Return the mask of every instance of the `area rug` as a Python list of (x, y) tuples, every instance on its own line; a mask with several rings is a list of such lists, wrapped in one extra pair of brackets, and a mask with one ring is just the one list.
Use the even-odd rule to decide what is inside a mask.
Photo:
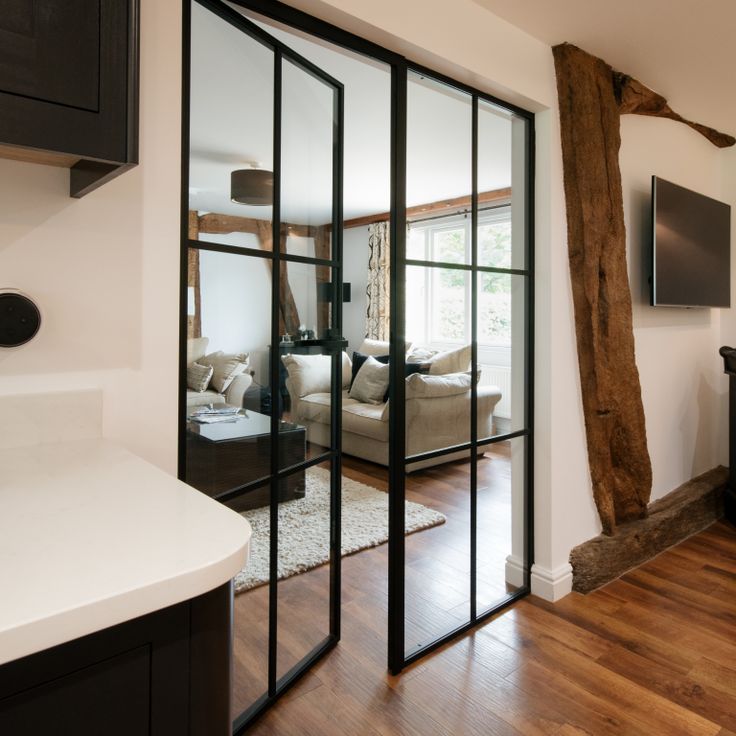
[[(307, 469), (305, 480), (306, 493), (304, 498), (282, 503), (279, 507), (279, 545), (278, 578), (282, 579), (302, 573), (329, 561), (329, 472), (321, 467)], [(342, 476), (342, 556), (385, 543), (388, 539), (388, 493)], [(270, 533), (269, 506), (241, 513), (252, 525), (251, 551), (248, 565), (237, 574), (234, 580), (235, 594), (266, 584), (269, 578), (269, 547)], [(412, 533), (444, 523), (446, 519), (444, 515), (420, 504), (406, 501), (406, 534)]]

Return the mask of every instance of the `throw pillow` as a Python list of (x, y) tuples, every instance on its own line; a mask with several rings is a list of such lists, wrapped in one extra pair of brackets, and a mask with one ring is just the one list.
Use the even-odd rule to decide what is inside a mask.
[(421, 363), (428, 362), (441, 351), (435, 349), (422, 347), (414, 347), (409, 351), (407, 352), (406, 359), (407, 362), (416, 363)]
[(213, 374), (213, 367), (209, 365), (205, 365), (195, 362), (187, 365), (187, 387), (193, 391), (202, 392), (206, 390), (209, 384)]
[(213, 388), (220, 393), (224, 393), (228, 388), (236, 376), (242, 374), (248, 366), (248, 354), (226, 354), (221, 351), (207, 355), (200, 359), (200, 362), (205, 365), (211, 365), (214, 369), (211, 383)]
[[(350, 386), (351, 388), (360, 369), (366, 361), (369, 356), (370, 355), (355, 351), (352, 358), (352, 365)], [(377, 361), (385, 364), (389, 362), (389, 355), (378, 355), (374, 356)]]
[(381, 363), (372, 356), (368, 356), (359, 371), (349, 392), (349, 397), (364, 403), (377, 404), (382, 403), (389, 384), (389, 374), (390, 368), (388, 363)]
[[(407, 363), (405, 365), (405, 378), (417, 373), (424, 374), (428, 374), (430, 369), (430, 363)], [(389, 388), (387, 388), (383, 401), (387, 402), (389, 398)]]
[(329, 393), (331, 380), (331, 359), (329, 355), (309, 355), (287, 354), (280, 358), (288, 373), (290, 382), (290, 389), (298, 398), (317, 393)]
[(472, 355), (471, 345), (467, 345), (459, 348), (442, 352), (430, 359), (430, 369), (429, 373), (432, 375), (443, 375), (453, 373), (464, 372), (468, 370)]

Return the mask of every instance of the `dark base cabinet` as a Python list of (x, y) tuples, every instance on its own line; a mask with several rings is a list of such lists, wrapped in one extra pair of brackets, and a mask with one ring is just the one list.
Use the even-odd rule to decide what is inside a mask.
[(4, 736), (34, 736), (44, 734), (59, 736), (182, 736), (229, 736), (232, 732), (230, 700), (232, 589), (230, 582), (202, 596), (0, 666), (0, 733)]

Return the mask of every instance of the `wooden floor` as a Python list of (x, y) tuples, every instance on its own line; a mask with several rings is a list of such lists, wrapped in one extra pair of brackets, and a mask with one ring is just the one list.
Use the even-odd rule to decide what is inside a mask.
[[(470, 569), (469, 524), (469, 463), (455, 461), (406, 476), (407, 500), (425, 505), (445, 515), (445, 523), (406, 537), (406, 641), (408, 651), (432, 641), (469, 620)], [(479, 611), (505, 597), (513, 589), (505, 583), (504, 561), (511, 550), (511, 479), (510, 442), (496, 444), (478, 463), (478, 585)], [(328, 635), (329, 568), (328, 564), (279, 582), (277, 673), (282, 677)], [(265, 691), (268, 632), (268, 586), (263, 586), (236, 596), (234, 610), (234, 716), (242, 712)], [(343, 611), (353, 607), (370, 617), (383, 622), (377, 628), (380, 639), (375, 642), (377, 662), (386, 662), (386, 632), (388, 549), (386, 544), (343, 558)], [(387, 469), (346, 455), (343, 460), (343, 475), (386, 492), (388, 487)], [(280, 543), (295, 530), (280, 529)]]
[(420, 662), (397, 677), (388, 676), (385, 667), (385, 600), (377, 574), (366, 580), (351, 579), (351, 562), (362, 555), (345, 559), (346, 597), (343, 609), (343, 642), (251, 728), (251, 734), (287, 736), (373, 735), (522, 734), (636, 734), (676, 736), (687, 734), (730, 736), (736, 733), (736, 530), (722, 521), (591, 595), (572, 594), (554, 605), (528, 597), (489, 623)]

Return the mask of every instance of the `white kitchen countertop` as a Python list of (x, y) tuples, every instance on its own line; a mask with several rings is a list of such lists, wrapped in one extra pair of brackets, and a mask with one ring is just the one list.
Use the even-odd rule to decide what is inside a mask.
[(205, 593), (230, 580), (246, 564), (252, 528), (244, 518), (112, 442), (100, 438), (0, 449), (0, 664), (22, 657)]

